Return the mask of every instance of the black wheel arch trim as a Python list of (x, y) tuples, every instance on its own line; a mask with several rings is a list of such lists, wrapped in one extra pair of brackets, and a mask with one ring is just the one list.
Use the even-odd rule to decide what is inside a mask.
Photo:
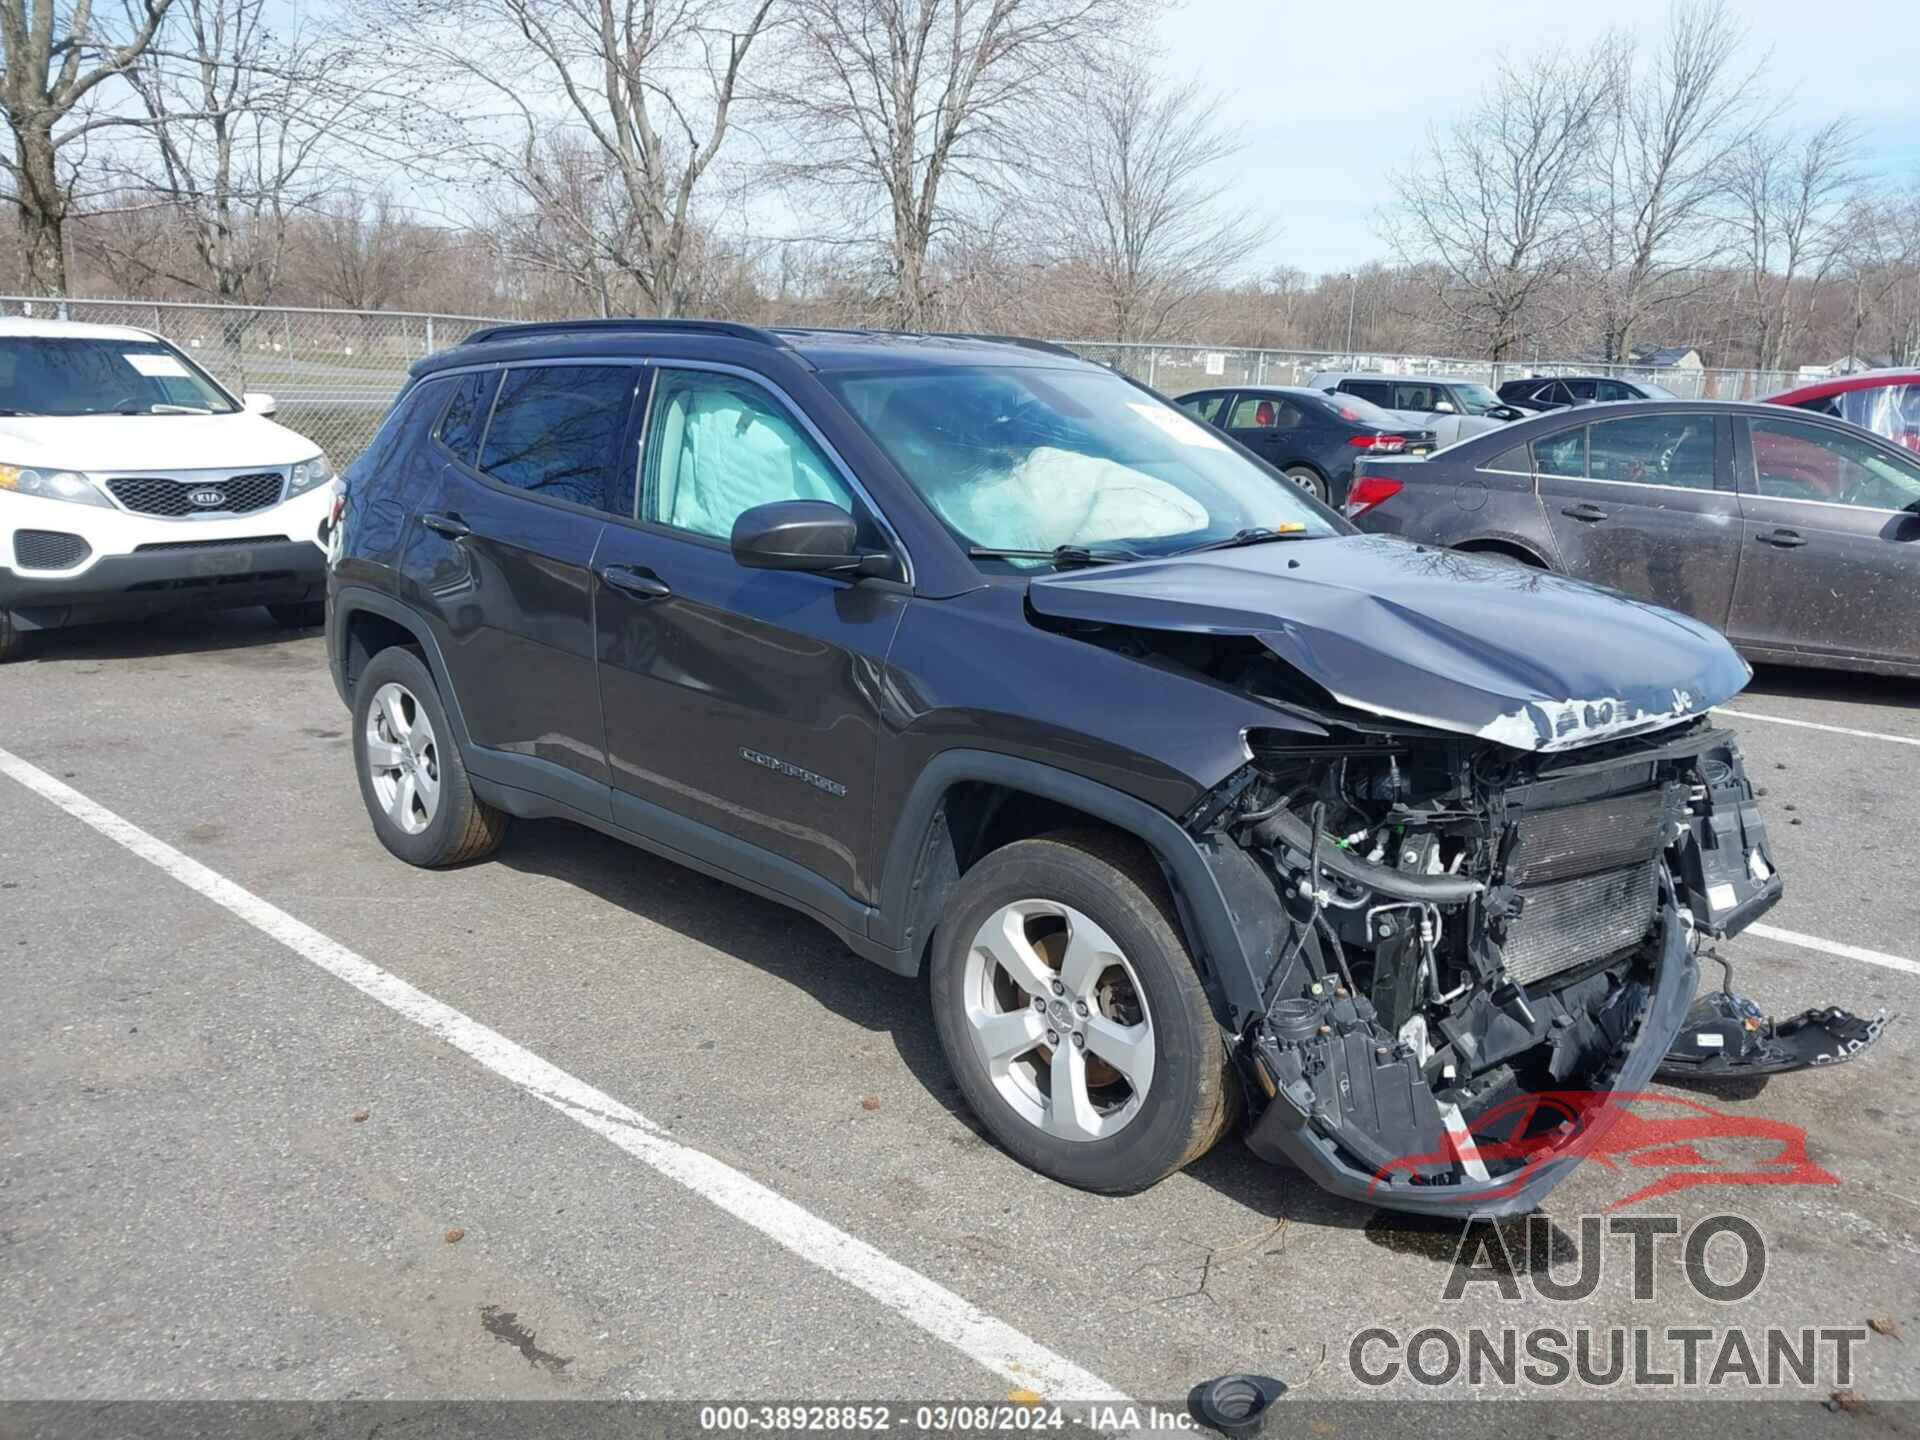
[(1271, 887), (1237, 848), (1203, 846), (1173, 818), (1139, 799), (1078, 774), (1023, 757), (963, 748), (944, 751), (926, 765), (913, 785), (889, 841), (869, 939), (906, 962), (905, 973), (917, 973), (946, 888), (957, 875), (938, 820), (950, 790), (959, 783), (984, 782), (1068, 805), (1137, 838), (1159, 862), (1175, 903), (1177, 915), (1219, 1020), (1233, 1028), (1260, 1004), (1255, 960), (1277, 935), (1280, 907)]
[(347, 669), (349, 661), (347, 638), (352, 618), (359, 613), (373, 613), (406, 629), (419, 644), (463, 752), (472, 748), (457, 694), (449, 679), (450, 671), (430, 626), (419, 612), (381, 591), (358, 585), (340, 585), (332, 593), (327, 623), (327, 646), (335, 686), (345, 704), (352, 705)]

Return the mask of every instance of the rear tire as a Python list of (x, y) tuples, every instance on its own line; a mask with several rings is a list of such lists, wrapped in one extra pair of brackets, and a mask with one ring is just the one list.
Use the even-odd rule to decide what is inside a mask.
[(1014, 843), (979, 860), (956, 885), (934, 938), (930, 979), (935, 1028), (961, 1091), (986, 1128), (1013, 1157), (1055, 1180), (1104, 1194), (1139, 1192), (1202, 1156), (1226, 1132), (1238, 1108), (1239, 1090), (1218, 1025), (1176, 922), (1159, 868), (1136, 842), (1105, 832), (1082, 830)]
[(296, 630), (318, 628), (325, 624), (325, 602), (301, 602), (295, 603), (270, 605), (266, 607), (273, 620), (283, 628)]
[(397, 857), (421, 868), (444, 868), (471, 862), (492, 853), (505, 837), (509, 816), (473, 794), (454, 733), (429, 668), (414, 651), (395, 646), (378, 652), (355, 682), (353, 716), (354, 756), (361, 792), (378, 839)]
[(1306, 466), (1295, 466), (1287, 468), (1284, 473), (1291, 483), (1310, 494), (1323, 504), (1329, 502), (1329, 493), (1326, 482), (1317, 472)]

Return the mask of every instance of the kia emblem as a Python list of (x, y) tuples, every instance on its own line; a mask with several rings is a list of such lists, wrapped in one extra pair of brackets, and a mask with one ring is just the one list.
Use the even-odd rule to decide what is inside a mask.
[(203, 508), (215, 508), (224, 506), (229, 502), (225, 491), (217, 487), (206, 486), (194, 489), (188, 492), (186, 497), (191, 504)]

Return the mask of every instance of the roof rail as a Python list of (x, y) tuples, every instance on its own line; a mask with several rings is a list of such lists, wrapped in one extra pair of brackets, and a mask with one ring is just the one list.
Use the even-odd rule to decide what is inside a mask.
[(611, 333), (706, 334), (744, 340), (786, 349), (785, 342), (771, 331), (758, 327), (726, 321), (690, 319), (633, 318), (603, 318), (494, 325), (474, 332), (461, 344), (472, 345), (494, 340), (528, 338), (550, 335), (603, 332)]
[(1083, 358), (1075, 351), (1064, 345), (1048, 341), (1012, 335), (985, 333), (955, 332), (933, 332), (933, 338), (947, 338), (1007, 344), (1078, 360)]

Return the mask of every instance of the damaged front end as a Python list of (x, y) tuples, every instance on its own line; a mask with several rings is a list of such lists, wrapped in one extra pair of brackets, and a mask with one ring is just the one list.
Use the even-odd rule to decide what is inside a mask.
[(1245, 915), (1253, 871), (1278, 895), (1278, 911), (1261, 949), (1257, 1012), (1239, 1016), (1239, 1057), (1258, 1111), (1248, 1141), (1264, 1158), (1288, 1158), (1329, 1189), (1386, 1208), (1488, 1217), (1531, 1210), (1580, 1154), (1554, 1155), (1553, 1126), (1591, 1142), (1594, 1129), (1548, 1107), (1527, 1112), (1548, 1134), (1502, 1135), (1503, 1145), (1482, 1145), (1484, 1117), (1512, 1114), (1518, 1096), (1636, 1091), (1656, 1076), (1695, 1002), (1698, 942), (1734, 935), (1777, 902), (1783, 890), (1734, 736), (1703, 719), (1659, 733), (1550, 755), (1433, 733), (1347, 732), (1319, 741), (1280, 731), (1250, 733), (1251, 762), (1211, 792), (1186, 820), (1219, 874), (1236, 875)]

